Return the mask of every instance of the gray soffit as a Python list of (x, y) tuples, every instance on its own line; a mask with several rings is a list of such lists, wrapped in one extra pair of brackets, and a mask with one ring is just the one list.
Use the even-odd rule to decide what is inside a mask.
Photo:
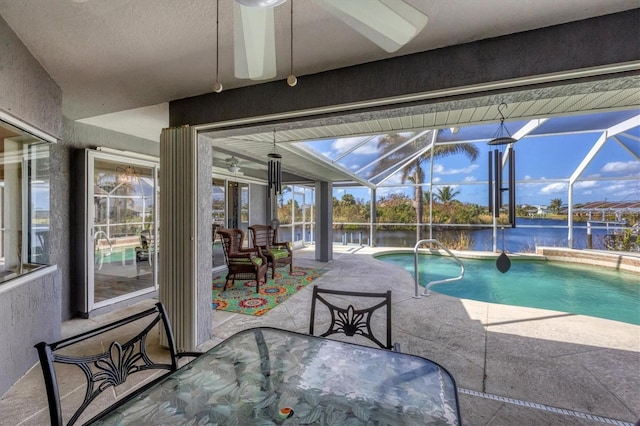
[[(273, 132), (275, 128), (278, 151), (283, 155), (283, 168), (292, 175), (290, 181), (314, 181), (353, 182), (371, 186), (368, 182), (361, 180), (344, 168), (324, 157), (307, 152), (294, 144), (302, 141), (351, 137), (408, 131), (458, 127), (499, 122), (497, 106), (503, 102), (509, 106), (505, 112), (507, 122), (618, 110), (637, 109), (640, 102), (640, 76), (634, 75), (591, 82), (584, 82), (551, 87), (546, 87), (465, 99), (357, 113), (246, 128), (204, 131), (199, 134), (213, 142), (214, 150), (224, 154), (233, 153), (247, 161), (262, 165), (266, 164), (268, 154), (273, 148)], [(256, 176), (264, 176), (264, 171), (260, 171)]]

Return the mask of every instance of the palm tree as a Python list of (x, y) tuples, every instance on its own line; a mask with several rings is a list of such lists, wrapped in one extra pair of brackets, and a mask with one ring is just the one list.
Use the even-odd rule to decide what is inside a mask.
[(453, 201), (458, 194), (460, 194), (460, 191), (456, 190), (451, 186), (446, 186), (437, 189), (437, 193), (433, 195), (435, 198), (444, 204), (448, 204), (449, 202)]
[[(408, 144), (395, 151), (394, 150), (413, 137), (415, 137), (415, 133), (409, 134), (387, 134), (378, 141), (378, 146), (381, 155), (390, 154), (377, 163), (372, 174), (375, 175), (404, 160), (415, 153), (421, 147), (427, 146), (434, 136), (433, 132), (439, 132), (435, 129), (425, 133)], [(417, 224), (416, 237), (419, 241), (423, 214), (423, 192), (421, 186), (425, 181), (425, 172), (422, 165), (431, 160), (432, 149), (429, 149), (402, 168), (401, 180), (404, 185), (407, 181), (416, 185), (413, 206), (416, 211), (416, 220)], [(436, 145), (433, 149), (433, 158), (440, 158), (464, 153), (472, 162), (476, 160), (479, 154), (478, 148), (474, 144), (465, 143), (459, 144)]]
[(552, 199), (549, 205), (549, 209), (555, 214), (558, 214), (560, 211), (562, 204), (562, 200), (558, 198), (553, 198), (555, 199)]

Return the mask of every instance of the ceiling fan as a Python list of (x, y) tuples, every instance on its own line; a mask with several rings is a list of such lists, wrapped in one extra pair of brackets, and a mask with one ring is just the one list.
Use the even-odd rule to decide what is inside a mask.
[[(426, 25), (428, 17), (403, 0), (311, 0), (388, 52), (394, 52), (413, 39)], [(234, 0), (234, 61), (236, 78), (258, 80), (272, 79), (276, 76), (275, 30), (274, 25), (274, 8), (288, 0)]]
[(233, 156), (223, 159), (213, 157), (213, 165), (220, 168), (224, 168), (231, 173), (238, 174), (241, 170), (241, 166), (245, 166), (249, 164), (249, 163), (239, 159), (232, 155)]

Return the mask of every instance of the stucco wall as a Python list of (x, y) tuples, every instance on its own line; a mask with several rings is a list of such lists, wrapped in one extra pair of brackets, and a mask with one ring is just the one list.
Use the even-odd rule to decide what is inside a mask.
[[(37, 354), (32, 345), (42, 340), (53, 340), (60, 337), (61, 299), (61, 275), (57, 273), (32, 278), (29, 275), (19, 278), (21, 283), (7, 291), (0, 291), (0, 395), (4, 394), (14, 382), (37, 362)], [(62, 122), (61, 108), (62, 100), (62, 93), (60, 89), (28, 51), (2, 18), (0, 18), (0, 110), (20, 120), (57, 138), (60, 137)], [(51, 247), (59, 247), (61, 243), (60, 236), (51, 232), (50, 241)], [(52, 227), (60, 226), (54, 222), (52, 217)], [(50, 261), (55, 263), (55, 256), (51, 256)]]
[(62, 129), (62, 91), (30, 53), (3, 19), (0, 16), (0, 109), (13, 116), (55, 137), (59, 137)]
[(0, 291), (0, 395), (4, 394), (12, 384), (37, 362), (37, 355), (33, 345), (39, 341), (52, 341), (60, 338), (61, 321), (75, 316), (77, 312), (73, 296), (84, 283), (76, 279), (74, 272), (78, 266), (69, 247), (77, 229), (77, 222), (71, 216), (71, 212), (77, 210), (77, 197), (72, 197), (72, 183), (80, 177), (72, 171), (71, 158), (75, 150), (90, 147), (104, 146), (158, 156), (160, 151), (158, 143), (66, 120), (62, 116), (62, 91), (30, 53), (0, 16), (0, 110), (27, 124), (45, 132), (58, 139), (58, 143), (50, 145), (50, 263), (57, 265), (56, 273), (31, 280), (26, 276), (25, 282), (6, 291)]

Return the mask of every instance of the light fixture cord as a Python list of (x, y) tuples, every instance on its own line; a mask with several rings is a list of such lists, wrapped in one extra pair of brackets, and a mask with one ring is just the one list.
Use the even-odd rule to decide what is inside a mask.
[(290, 28), (290, 75), (293, 75), (293, 0), (291, 0), (290, 5), (290, 13), (291, 17)]
[(216, 82), (218, 82), (219, 74), (219, 0), (217, 0), (216, 3)]

